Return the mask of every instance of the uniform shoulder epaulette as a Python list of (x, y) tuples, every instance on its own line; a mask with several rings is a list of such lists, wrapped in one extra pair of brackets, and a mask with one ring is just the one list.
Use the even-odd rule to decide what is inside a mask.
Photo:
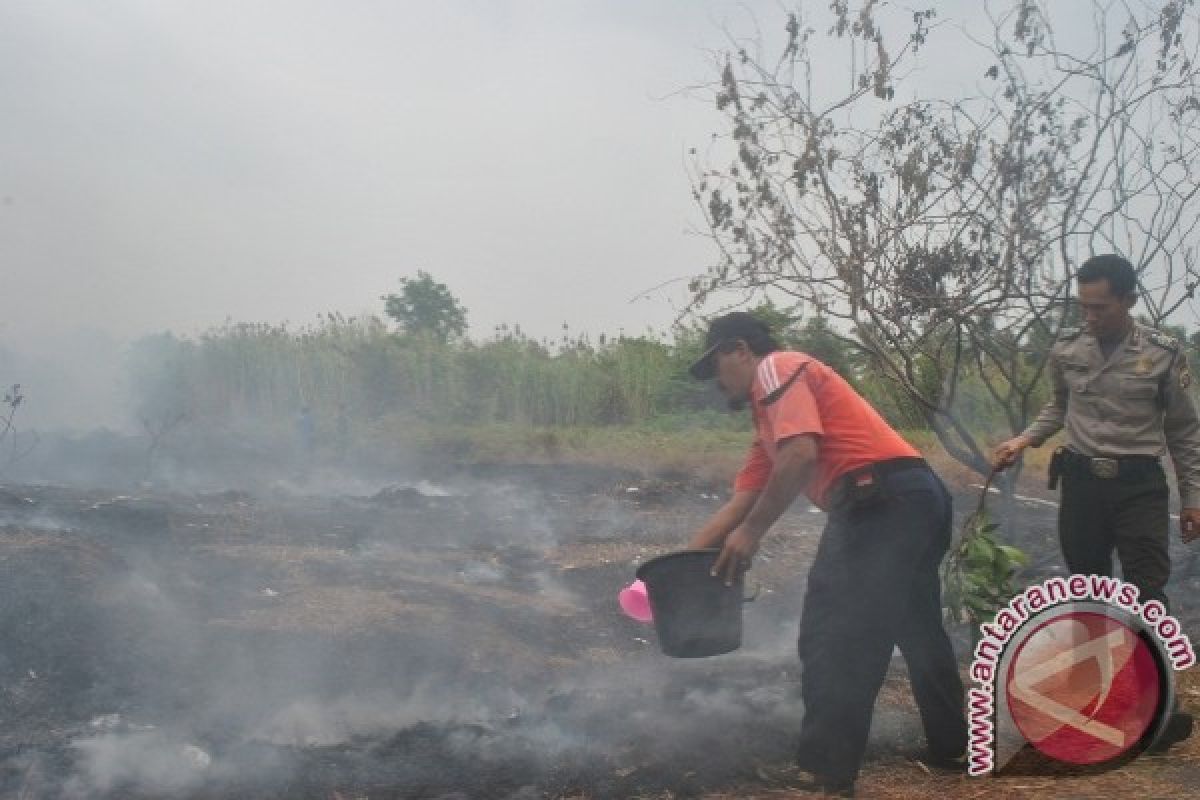
[(1180, 346), (1179, 341), (1174, 338), (1155, 330), (1147, 330), (1147, 339), (1157, 345), (1173, 353), (1178, 351)]

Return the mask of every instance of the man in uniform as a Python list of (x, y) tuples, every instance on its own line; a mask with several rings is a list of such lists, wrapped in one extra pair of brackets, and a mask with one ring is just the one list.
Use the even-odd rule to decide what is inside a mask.
[(728, 582), (749, 565), (763, 537), (802, 490), (829, 514), (809, 576), (798, 645), (803, 671), (802, 695), (805, 706), (797, 762), (813, 776), (813, 788), (850, 795), (864, 755), (874, 704), (896, 645), (905, 657), (927, 738), (926, 763), (961, 770), (967, 742), (962, 686), (953, 649), (942, 624), (939, 567), (952, 535), (951, 499), (944, 486), (914, 448), (832, 369), (802, 352), (781, 352), (765, 324), (746, 312), (737, 312), (714, 319), (707, 334), (707, 350), (690, 370), (699, 379), (715, 378), (735, 410), (750, 405), (757, 435), (734, 485), (733, 497), (690, 540), (693, 548), (721, 547), (713, 575)]
[[(1111, 575), (1114, 548), (1119, 558), (1124, 580), (1138, 587), (1142, 603), (1153, 598), (1167, 605), (1165, 587), (1170, 575), (1168, 489), (1160, 458), (1168, 450), (1174, 462), (1181, 502), (1181, 532), (1184, 543), (1200, 537), (1200, 422), (1189, 391), (1191, 378), (1184, 350), (1177, 341), (1135, 321), (1130, 312), (1137, 299), (1137, 276), (1130, 262), (1117, 255), (1098, 255), (1086, 261), (1077, 273), (1078, 301), (1085, 325), (1082, 330), (1067, 330), (1053, 346), (1048, 364), (1054, 395), (1027, 431), (997, 447), (992, 462), (997, 469), (1012, 465), (1026, 447), (1038, 447), (1066, 424), (1067, 442), (1051, 462), (1051, 485), (1061, 473), (1062, 494), (1059, 512), (1059, 537), (1066, 565), (1072, 573)], [(1161, 749), (1191, 734), (1192, 716), (1176, 711), (1158, 745)]]

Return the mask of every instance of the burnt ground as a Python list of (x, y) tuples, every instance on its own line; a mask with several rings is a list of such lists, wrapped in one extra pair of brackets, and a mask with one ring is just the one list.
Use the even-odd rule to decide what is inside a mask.
[[(622, 617), (614, 597), (644, 559), (681, 546), (690, 530), (719, 505), (718, 489), (606, 469), (508, 466), (445, 474), (434, 484), (380, 486), (323, 474), (255, 493), (135, 493), (12, 485), (0, 488), (0, 794), (20, 798), (459, 798), (792, 797), (799, 777), (788, 762), (801, 715), (794, 641), (805, 576), (823, 517), (801, 508), (789, 513), (768, 539), (752, 573), (762, 593), (746, 611), (745, 646), (734, 654), (699, 660), (672, 660), (658, 653), (652, 629)], [(1186, 796), (1200, 787), (1200, 748), (1191, 743), (1098, 777), (1012, 775), (983, 781), (930, 773), (907, 757), (922, 735), (898, 659), (879, 700), (861, 796)], [(1051, 508), (1018, 503), (1015, 538), (1035, 555), (1026, 577), (1033, 581), (1058, 569)], [(1171, 592), (1187, 631), (1200, 623), (1200, 563), (1181, 549)], [(1188, 673), (1180, 686), (1186, 704), (1200, 704), (1200, 682)], [(954, 631), (965, 663), (968, 633)]]

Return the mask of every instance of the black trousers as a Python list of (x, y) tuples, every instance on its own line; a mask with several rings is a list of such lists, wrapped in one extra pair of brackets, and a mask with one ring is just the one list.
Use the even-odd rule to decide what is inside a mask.
[(942, 482), (926, 467), (917, 467), (885, 477), (885, 497), (867, 508), (833, 511), (828, 518), (810, 574), (797, 644), (802, 665), (802, 696), (805, 706), (798, 757), (800, 767), (840, 782), (857, 778), (866, 745), (875, 702), (896, 645), (906, 660), (930, 750), (938, 756), (956, 757), (968, 746), (963, 687), (951, 644), (943, 626), (939, 566), (950, 544), (952, 524), (951, 499)]
[(1111, 576), (1113, 572), (1112, 556), (1114, 549), (1119, 557), (1123, 579), (1139, 588), (1141, 602), (1156, 599), (1167, 605), (1165, 587), (1170, 575), (1170, 559), (1168, 549), (1169, 525), (1169, 491), (1163, 469), (1159, 467), (1134, 480), (1102, 479), (1085, 472), (1072, 470), (1063, 474), (1059, 521), (1060, 542), (1067, 568), (1073, 573)]

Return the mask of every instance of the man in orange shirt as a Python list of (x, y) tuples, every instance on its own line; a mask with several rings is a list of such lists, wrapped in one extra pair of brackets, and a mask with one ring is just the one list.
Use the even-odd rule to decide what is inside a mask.
[(927, 764), (963, 769), (967, 738), (962, 684), (952, 646), (942, 624), (939, 566), (951, 540), (952, 516), (950, 493), (917, 452), (836, 372), (805, 353), (780, 351), (767, 326), (749, 313), (736, 312), (714, 319), (707, 334), (707, 350), (690, 370), (700, 380), (714, 378), (735, 411), (750, 405), (757, 434), (735, 483), (733, 497), (693, 536), (691, 548), (721, 547), (713, 576), (728, 581), (748, 567), (763, 537), (801, 491), (829, 514), (809, 576), (797, 647), (803, 667), (802, 695), (805, 706), (797, 762), (814, 777), (814, 788), (851, 795), (865, 750), (874, 704), (896, 645), (904, 655), (927, 737)]

